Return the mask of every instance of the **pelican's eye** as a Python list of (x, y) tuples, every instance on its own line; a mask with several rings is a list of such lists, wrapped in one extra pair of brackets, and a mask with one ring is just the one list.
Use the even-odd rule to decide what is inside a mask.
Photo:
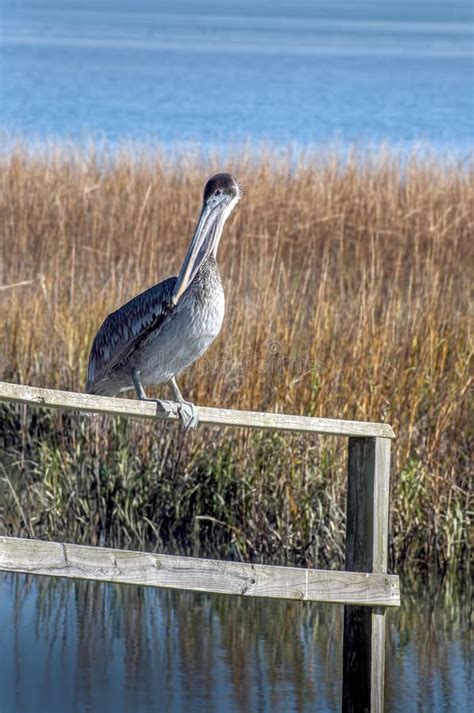
[(222, 194), (222, 190), (221, 189), (218, 189), (215, 191), (215, 195), (220, 195)]

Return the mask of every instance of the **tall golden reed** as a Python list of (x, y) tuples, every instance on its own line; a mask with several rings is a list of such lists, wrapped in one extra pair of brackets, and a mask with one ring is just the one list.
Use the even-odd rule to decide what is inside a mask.
[[(0, 310), (1, 378), (19, 382), (75, 390), (83, 390), (87, 356), (93, 335), (106, 315), (141, 290), (178, 271), (198, 214), (203, 183), (214, 170), (231, 168), (245, 187), (244, 197), (225, 230), (218, 256), (228, 301), (224, 330), (207, 355), (180, 379), (183, 392), (199, 404), (390, 422), (398, 435), (394, 450), (392, 509), (392, 561), (453, 563), (466, 556), (468, 523), (470, 342), (469, 337), (470, 284), (472, 280), (474, 188), (472, 167), (432, 158), (401, 158), (388, 151), (362, 156), (285, 155), (262, 151), (254, 158), (249, 150), (224, 162), (187, 154), (172, 158), (157, 149), (109, 152), (102, 149), (54, 148), (33, 153), (16, 145), (0, 159), (0, 218), (1, 266)], [(297, 550), (320, 558), (327, 538), (333, 548), (323, 559), (336, 562), (343, 549), (344, 457), (319, 442), (273, 441), (269, 452), (282, 454), (279, 465), (262, 453), (262, 440), (248, 435), (225, 463), (229, 480), (252, 479), (248, 496), (260, 506), (254, 511), (211, 505), (206, 497), (189, 512), (191, 533), (205, 521), (240, 543), (237, 552), (263, 558), (276, 550), (266, 547), (265, 534), (271, 532), (284, 561), (294, 559)], [(7, 475), (3, 499), (4, 530), (68, 533), (67, 513), (47, 526), (32, 515), (34, 505), (19, 485), (26, 472), (40, 500), (48, 486), (48, 470), (36, 452), (29, 466), (20, 453), (37, 424), (14, 419), (12, 410), (4, 410), (5, 441), (23, 464), (15, 477)], [(190, 438), (185, 456), (195, 460), (210, 445), (223, 445), (226, 436), (207, 430)], [(157, 427), (125, 436), (147, 460)], [(265, 517), (275, 488), (286, 516)], [(76, 520), (93, 518), (94, 504), (85, 488), (82, 496), (90, 505)], [(74, 536), (89, 537), (104, 525), (74, 531)], [(40, 432), (45, 443), (58, 444), (45, 426)], [(159, 511), (148, 534), (161, 532)], [(72, 420), (67, 427), (78, 434), (85, 427)], [(274, 471), (262, 477), (258, 459)], [(168, 462), (163, 468), (175, 478), (181, 477)], [(334, 533), (330, 534), (330, 513), (337, 513)], [(76, 503), (72, 485), (66, 510)], [(317, 530), (323, 518), (328, 529)], [(63, 474), (73, 466), (61, 464)]]

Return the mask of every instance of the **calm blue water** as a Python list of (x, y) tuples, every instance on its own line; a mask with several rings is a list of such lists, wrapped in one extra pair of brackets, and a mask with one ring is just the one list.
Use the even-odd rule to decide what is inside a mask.
[[(339, 713), (341, 697), (342, 607), (181, 592), (0, 573), (0, 640), (2, 647), (0, 670), (0, 711), (4, 713), (226, 713)], [(449, 583), (430, 587), (402, 588), (402, 609), (388, 611), (387, 627), (385, 713), (468, 713), (471, 704), (474, 681), (470, 620), (472, 613), (471, 592), (451, 590)]]
[(228, 145), (250, 139), (278, 144), (377, 143), (385, 140), (406, 146), (421, 140), (441, 150), (469, 151), (474, 146), (473, 7), (471, 0), (367, 0), (351, 1), (277, 0), (120, 0), (1, 0), (1, 62), (0, 127), (29, 139), (51, 137), (85, 139), (92, 136), (115, 142), (122, 139)]

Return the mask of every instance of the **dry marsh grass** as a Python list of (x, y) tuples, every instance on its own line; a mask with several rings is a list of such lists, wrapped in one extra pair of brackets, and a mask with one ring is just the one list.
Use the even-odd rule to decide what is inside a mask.
[[(353, 158), (285, 157), (267, 152), (254, 159), (249, 153), (226, 161), (246, 188), (243, 199), (226, 227), (218, 255), (228, 303), (223, 332), (206, 356), (180, 378), (184, 393), (200, 404), (391, 422), (397, 434), (393, 463), (391, 561), (395, 564), (455, 566), (465, 563), (468, 551), (469, 493), (470, 283), (472, 276), (474, 182), (472, 168), (414, 156), (403, 161), (388, 152)], [(83, 418), (3, 408), (4, 476), (0, 508), (2, 530), (91, 541), (338, 566), (343, 550), (345, 481), (343, 448), (332, 440), (204, 430), (186, 438), (172, 426), (90, 422)], [(1, 378), (63, 389), (83, 390), (87, 355), (94, 334), (106, 314), (140, 291), (178, 270), (198, 214), (203, 182), (222, 163), (194, 156), (170, 159), (158, 152), (105, 154), (61, 148), (32, 154), (17, 146), (0, 158), (1, 324)]]

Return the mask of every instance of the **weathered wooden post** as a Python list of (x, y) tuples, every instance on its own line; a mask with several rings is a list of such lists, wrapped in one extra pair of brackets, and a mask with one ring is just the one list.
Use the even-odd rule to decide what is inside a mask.
[[(387, 574), (390, 458), (390, 442), (389, 438), (369, 437), (350, 437), (349, 442), (347, 511), (346, 522), (346, 570)], [(378, 608), (346, 605), (344, 615), (343, 664), (343, 684), (342, 707), (343, 713), (358, 713), (368, 711), (372, 713), (382, 713), (384, 704), (385, 630), (385, 607)]]

